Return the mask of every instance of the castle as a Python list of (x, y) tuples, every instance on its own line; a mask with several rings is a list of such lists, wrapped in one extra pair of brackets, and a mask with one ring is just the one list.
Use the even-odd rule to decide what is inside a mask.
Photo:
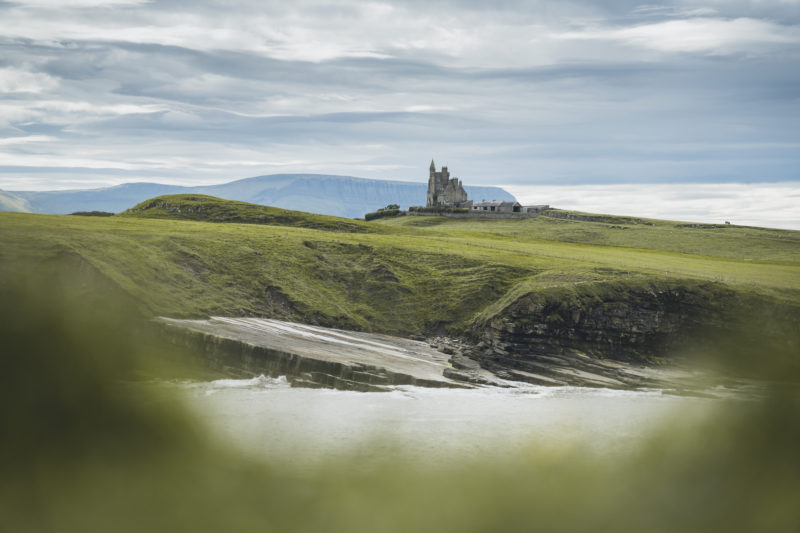
[[(427, 207), (460, 208), (462, 216), (479, 216), (518, 217), (533, 216), (550, 207), (546, 205), (522, 206), (518, 201), (489, 201), (483, 200), (475, 202), (469, 199), (461, 181), (457, 178), (451, 178), (447, 167), (443, 166), (440, 172), (437, 172), (433, 159), (429, 168), (429, 178), (427, 196)], [(418, 215), (425, 212), (417, 211)], [(433, 210), (437, 213), (442, 210)]]
[(437, 172), (434, 161), (432, 159), (429, 170), (429, 177), (427, 197), (427, 207), (434, 207), (438, 206), (464, 208), (472, 208), (472, 202), (468, 200), (467, 194), (458, 178), (451, 178), (447, 167), (443, 166), (440, 172)]

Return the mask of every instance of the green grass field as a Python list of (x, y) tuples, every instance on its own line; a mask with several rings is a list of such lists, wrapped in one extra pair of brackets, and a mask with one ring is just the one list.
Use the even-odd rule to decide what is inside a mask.
[(250, 315), (272, 316), (355, 329), (417, 335), (443, 323), (456, 332), (526, 293), (550, 288), (612, 281), (673, 280), (688, 279), (717, 281), (723, 286), (800, 306), (800, 232), (731, 226), (711, 229), (695, 228), (679, 223), (613, 217), (614, 224), (557, 219), (545, 216), (524, 220), (484, 220), (410, 216), (366, 222), (288, 211), (191, 195), (166, 197), (148, 201), (121, 215), (108, 218), (0, 213), (0, 260), (8, 267), (27, 259), (46, 266), (69, 262), (91, 283), (99, 281), (132, 297), (142, 314), (171, 316)]
[(264, 315), (377, 331), (421, 334), (444, 322), (456, 330), (489, 318), (522, 295), (621, 292), (668, 281), (714, 300), (716, 287), (800, 307), (800, 232), (742, 228), (697, 229), (660, 221), (621, 230), (607, 223), (540, 219), (484, 221), (412, 216), (369, 223), (221, 202), (172, 197), (166, 203), (113, 218), (0, 213), (0, 334), (4, 354), (0, 383), (0, 417), (6, 431), (0, 461), (0, 515), (9, 531), (615, 531), (796, 531), (798, 522), (800, 409), (795, 387), (772, 383), (767, 398), (720, 402), (713, 415), (691, 424), (679, 419), (658, 429), (639, 447), (610, 455), (579, 446), (536, 444), (521, 452), (428, 468), (387, 451), (386, 462), (367, 470), (359, 456), (295, 473), (279, 459), (263, 465), (224, 446), (183, 409), (178, 398), (134, 395), (120, 379), (153, 375), (173, 346), (164, 346), (130, 325), (140, 316)]

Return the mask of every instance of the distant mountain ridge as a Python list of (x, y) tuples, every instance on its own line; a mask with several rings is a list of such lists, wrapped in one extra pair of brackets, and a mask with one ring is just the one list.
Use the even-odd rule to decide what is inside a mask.
[[(191, 187), (142, 182), (128, 183), (112, 187), (95, 189), (54, 191), (0, 191), (0, 211), (17, 211), (53, 214), (67, 214), (79, 211), (106, 211), (118, 213), (152, 197), (170, 194), (204, 194), (221, 198), (334, 216), (355, 218), (390, 204), (399, 204), (403, 210), (413, 205), (425, 205), (428, 183), (380, 180), (347, 176), (316, 174), (275, 174), (247, 178), (217, 185)], [(479, 200), (484, 199), (515, 201), (515, 197), (500, 187), (466, 186), (470, 199)]]

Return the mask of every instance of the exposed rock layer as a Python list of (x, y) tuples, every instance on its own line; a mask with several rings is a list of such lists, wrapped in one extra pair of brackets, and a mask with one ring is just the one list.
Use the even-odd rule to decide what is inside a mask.
[[(476, 320), (471, 341), (440, 336), (421, 341), (258, 318), (214, 318), (207, 320), (160, 319), (171, 341), (201, 355), (210, 368), (232, 376), (283, 375), (295, 386), (328, 387), (351, 390), (383, 390), (396, 384), (439, 387), (512, 386), (514, 381), (551, 386), (571, 385), (616, 388), (660, 387), (681, 388), (700, 386), (694, 375), (682, 369), (653, 366), (674, 356), (688, 359), (697, 353), (708, 354), (720, 349), (730, 361), (742, 354), (758, 364), (770, 353), (795, 353), (799, 345), (800, 313), (796, 308), (738, 292), (716, 283), (681, 280), (657, 282), (646, 280), (626, 282), (585, 283), (534, 291), (515, 299), (495, 315)], [(746, 321), (740, 313), (747, 309)], [(782, 347), (774, 342), (789, 343)]]
[[(654, 363), (671, 357), (688, 358), (701, 354), (713, 356), (715, 351), (724, 351), (731, 362), (743, 357), (757, 358), (770, 352), (784, 351), (785, 347), (773, 344), (782, 342), (797, 343), (800, 315), (797, 308), (764, 298), (742, 294), (717, 283), (687, 280), (635, 283), (612, 282), (589, 284), (532, 292), (517, 299), (491, 318), (476, 322), (472, 332), (477, 347), (469, 354), (485, 367), (501, 374), (511, 372), (515, 378), (544, 384), (553, 379), (560, 381), (565, 367), (580, 371), (595, 371), (599, 365), (607, 368), (611, 362)], [(620, 380), (620, 376), (606, 373), (609, 377)], [(632, 386), (637, 383), (622, 378)]]
[(384, 390), (389, 385), (411, 385), (433, 387), (462, 387), (460, 383), (442, 375), (447, 366), (447, 355), (430, 348), (424, 343), (401, 338), (331, 329), (266, 319), (244, 318), (237, 319), (217, 317), (207, 320), (187, 320), (161, 319), (165, 334), (170, 341), (201, 357), (209, 369), (240, 377), (250, 377), (262, 374), (274, 377), (285, 376), (293, 386), (320, 387), (364, 391)]

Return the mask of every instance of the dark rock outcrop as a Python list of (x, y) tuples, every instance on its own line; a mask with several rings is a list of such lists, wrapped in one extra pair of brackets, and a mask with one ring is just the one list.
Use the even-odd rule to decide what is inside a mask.
[[(670, 358), (690, 356), (701, 352), (708, 354), (715, 350), (727, 350), (726, 356), (734, 360), (738, 348), (745, 357), (772, 350), (770, 331), (776, 330), (775, 339), (785, 339), (788, 331), (800, 324), (798, 309), (732, 290), (719, 283), (691, 280), (643, 281), (608, 282), (580, 284), (531, 292), (517, 299), (491, 318), (476, 322), (471, 333), (477, 348), (469, 354), (485, 368), (514, 379), (544, 384), (581, 383), (580, 373), (599, 374), (629, 386), (648, 385), (648, 378), (619, 366), (618, 362), (642, 364), (663, 362)], [(739, 337), (747, 338), (748, 347), (736, 342)], [(565, 369), (571, 369), (572, 378), (565, 379)]]
[(678, 287), (664, 287), (653, 286), (625, 292), (624, 299), (611, 294), (606, 297), (579, 292), (567, 300), (549, 299), (547, 295), (533, 294), (522, 297), (510, 305), (479, 332), (480, 339), (490, 347), (490, 351), (500, 357), (523, 354), (544, 355), (559, 355), (580, 354), (626, 361), (638, 361), (653, 356), (663, 356), (670, 348), (681, 344), (702, 321), (707, 324), (719, 321), (697, 295)]

